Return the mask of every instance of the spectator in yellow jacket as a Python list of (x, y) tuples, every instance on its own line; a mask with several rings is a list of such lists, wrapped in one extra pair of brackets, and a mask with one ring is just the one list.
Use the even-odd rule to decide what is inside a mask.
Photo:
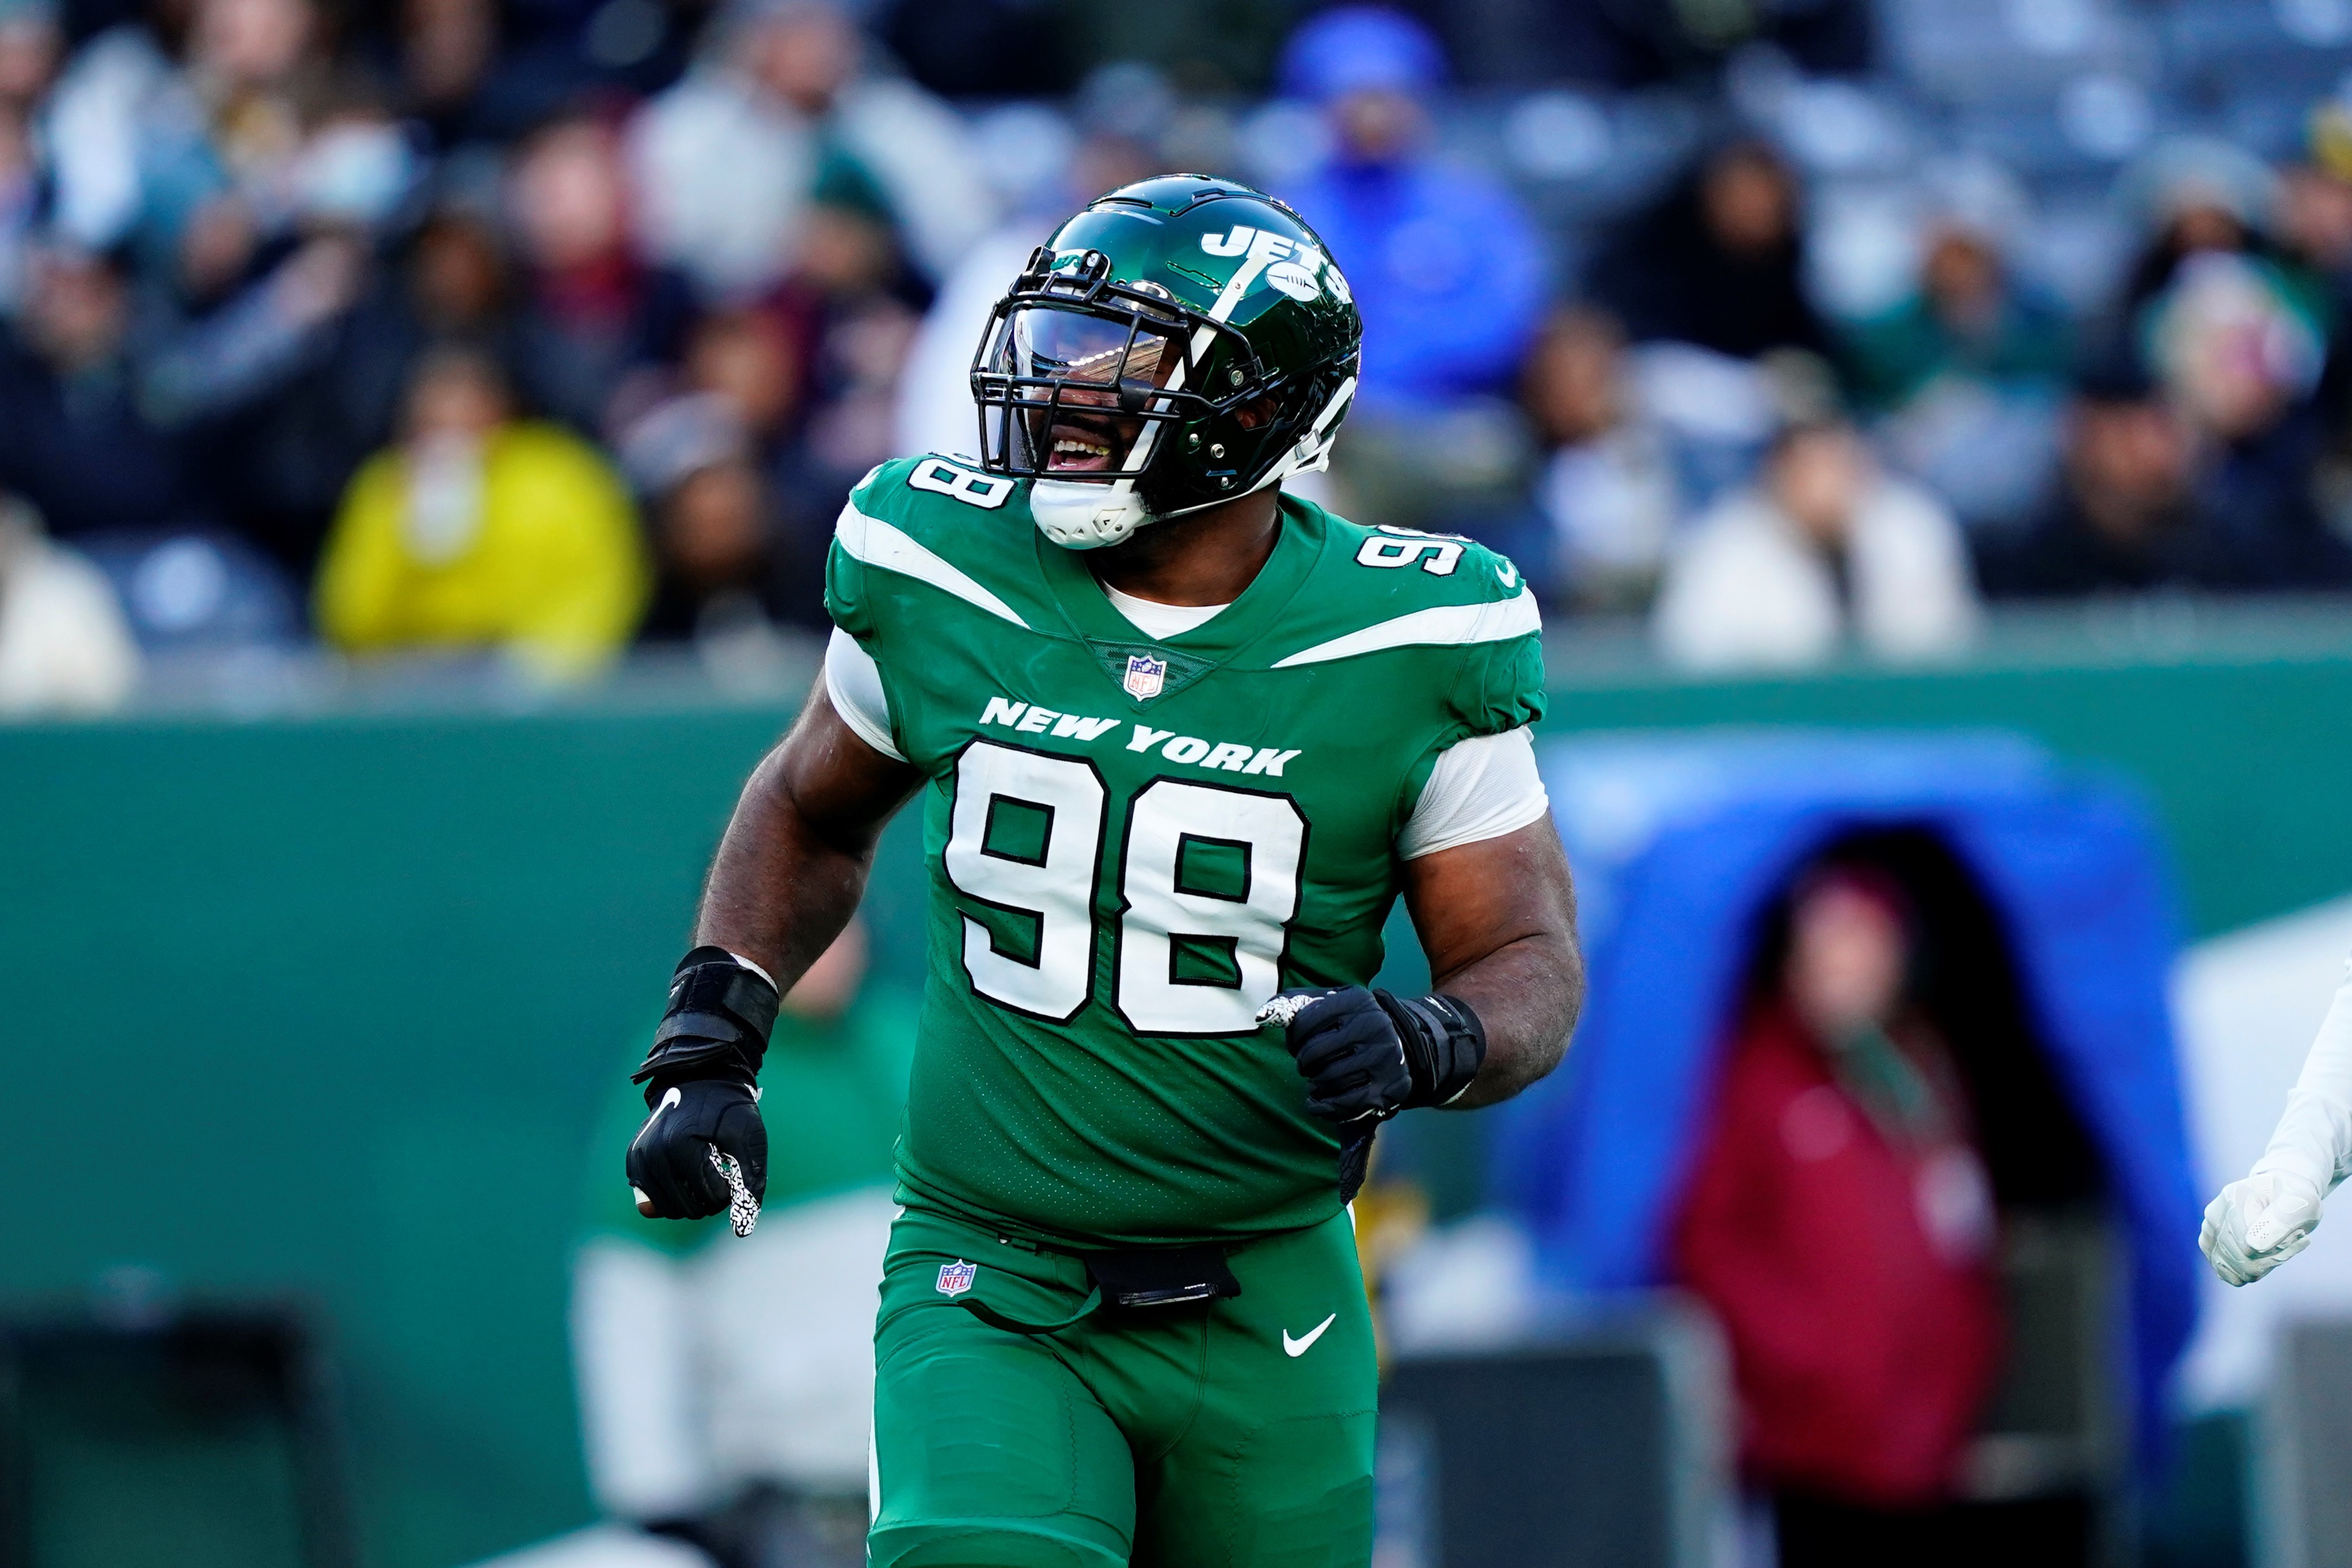
[(507, 382), (490, 358), (470, 348), (450, 347), (430, 352), (419, 362), (406, 395), (403, 440), (363, 464), (345, 493), (321, 565), (315, 609), (323, 635), (349, 653), (490, 646), (508, 651), (539, 674), (559, 678), (589, 673), (625, 645), (647, 599), (649, 575), (626, 486), (592, 445), (557, 426), (516, 419)]

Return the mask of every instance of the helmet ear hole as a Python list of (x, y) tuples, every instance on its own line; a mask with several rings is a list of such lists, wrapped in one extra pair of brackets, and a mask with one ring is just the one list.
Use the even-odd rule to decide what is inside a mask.
[(1279, 403), (1272, 395), (1264, 395), (1233, 411), (1232, 416), (1243, 432), (1255, 432), (1272, 423), (1279, 415)]

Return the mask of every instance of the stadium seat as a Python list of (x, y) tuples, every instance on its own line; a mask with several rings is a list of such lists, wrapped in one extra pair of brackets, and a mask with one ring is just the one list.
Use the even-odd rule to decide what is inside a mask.
[(0, 1562), (58, 1568), (347, 1568), (355, 1561), (336, 1440), (308, 1326), (288, 1312), (198, 1312), (154, 1322), (47, 1321), (0, 1326)]
[(2263, 1441), (2258, 1445), (2261, 1490), (2273, 1538), (2265, 1561), (2304, 1568), (2352, 1562), (2352, 1322), (2339, 1317), (2290, 1324), (2279, 1341), (2269, 1400), (2262, 1414)]
[(1377, 1471), (1378, 1563), (1393, 1568), (1698, 1568), (1711, 1562), (1732, 1508), (1727, 1451), (1729, 1396), (1721, 1343), (1704, 1312), (1666, 1296), (1557, 1327), (1523, 1347), (1401, 1358), (1383, 1393)]

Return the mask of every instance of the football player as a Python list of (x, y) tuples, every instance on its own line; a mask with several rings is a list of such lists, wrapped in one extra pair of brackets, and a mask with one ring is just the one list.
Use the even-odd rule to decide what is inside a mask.
[(2332, 1000), (2272, 1139), (2248, 1176), (2225, 1186), (2205, 1211), (2199, 1243), (2218, 1276), (2233, 1287), (2252, 1283), (2305, 1249), (2320, 1219), (2323, 1200), (2352, 1170), (2352, 962), (2347, 962), (2345, 978)]
[[(856, 905), (884, 821), (919, 794), (930, 875), (929, 978), (898, 1162), (901, 1203), (880, 1290), (871, 1560), (878, 1568), (1148, 1565), (1363, 1568), (1370, 1557), (1376, 1356), (1347, 1211), (1377, 1125), (1402, 1110), (1500, 1102), (1556, 1065), (1581, 1000), (1570, 883), (1528, 737), (1545, 704), (1537, 606), (1512, 563), (1464, 538), (1356, 526), (1281, 491), (1286, 477), (1322, 467), (1357, 383), (1360, 320), (1341, 271), (1295, 212), (1231, 182), (1172, 175), (1112, 192), (1065, 224), (998, 304), (974, 361), (978, 455), (886, 463), (852, 494), (827, 568), (833, 633), (821, 689), (748, 783), (717, 856), (656, 1046), (638, 1072), (651, 1112), (626, 1166), (647, 1213), (701, 1217), (756, 1197), (765, 1151), (754, 1083), (775, 1002)], [(1432, 964), (1433, 995), (1374, 991), (1384, 919), (1401, 892)]]

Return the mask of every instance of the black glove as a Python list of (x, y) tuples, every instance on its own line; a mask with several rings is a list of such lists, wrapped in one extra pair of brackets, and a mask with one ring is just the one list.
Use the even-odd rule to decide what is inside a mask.
[(667, 1008), (649, 1055), (632, 1078), (645, 1084), (649, 1117), (631, 1145), (625, 1160), (628, 1180), (656, 1218), (700, 1218), (729, 1209), (732, 1188), (711, 1157), (714, 1150), (730, 1157), (754, 1201), (764, 1197), (768, 1145), (754, 1086), (781, 999), (773, 984), (719, 947), (705, 946), (689, 951), (674, 974)]
[(711, 1156), (714, 1148), (732, 1158), (754, 1199), (764, 1197), (768, 1139), (757, 1105), (757, 1092), (751, 1084), (730, 1079), (699, 1079), (648, 1090), (649, 1117), (629, 1147), (626, 1158), (627, 1179), (656, 1218), (698, 1219), (730, 1209), (731, 1188)]
[(1286, 991), (1267, 1005), (1260, 1018), (1285, 1021), (1287, 1044), (1309, 1085), (1307, 1107), (1311, 1114), (1342, 1124), (1337, 1176), (1341, 1203), (1352, 1202), (1365, 1178), (1379, 1124), (1407, 1107), (1447, 1103), (1469, 1085), (1482, 1064), (1486, 1048), (1483, 1026), (1470, 1009), (1457, 998), (1436, 996), (1404, 1001), (1383, 990), (1349, 988)]
[[(1287, 1011), (1286, 1042), (1309, 1085), (1307, 1107), (1311, 1114), (1339, 1123), (1386, 1118), (1407, 1107), (1447, 1104), (1469, 1086), (1486, 1054), (1484, 1029), (1475, 1013), (1458, 998), (1435, 995), (1406, 1000), (1385, 991), (1353, 986), (1336, 989), (1288, 991), (1268, 1007), (1270, 1016)], [(1280, 1006), (1292, 998), (1305, 998), (1295, 1011)]]

